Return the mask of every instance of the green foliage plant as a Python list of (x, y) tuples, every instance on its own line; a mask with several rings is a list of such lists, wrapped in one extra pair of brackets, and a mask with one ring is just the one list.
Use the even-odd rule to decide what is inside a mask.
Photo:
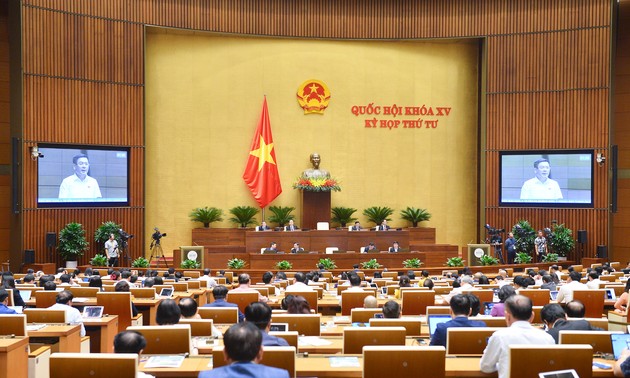
[(223, 214), (222, 210), (214, 207), (200, 207), (192, 210), (189, 216), (193, 222), (199, 222), (204, 224), (204, 228), (209, 228), (211, 223), (218, 222), (223, 220), (222, 216)]
[(139, 257), (132, 262), (132, 267), (139, 268), (148, 268), (149, 266), (149, 262), (146, 258), (142, 257)]
[(519, 220), (512, 230), (515, 237), (515, 244), (516, 252), (523, 252), (529, 254), (534, 248), (534, 243), (536, 236), (536, 232), (529, 222), (525, 220)]
[(413, 207), (408, 207), (400, 212), (400, 216), (401, 214), (401, 219), (406, 220), (411, 223), (413, 227), (418, 227), (418, 223), (423, 221), (427, 221), (431, 219), (431, 214), (425, 209), (421, 209)]
[(108, 259), (105, 255), (99, 254), (97, 254), (91, 259), (90, 264), (93, 266), (103, 267), (107, 266), (108, 260)]
[(278, 270), (287, 270), (292, 269), (293, 265), (288, 261), (287, 260), (284, 260), (280, 261), (275, 264), (275, 268)]
[(295, 209), (295, 207), (271, 206), (270, 205), (269, 210), (272, 214), (269, 218), (269, 222), (276, 223), (279, 227), (283, 227), (286, 224), (291, 220), (295, 218), (295, 216), (291, 214)]
[(336, 269), (337, 267), (335, 263), (332, 259), (328, 258), (321, 258), (316, 265), (316, 267), (319, 267), (320, 264), (323, 265), (324, 269), (329, 270)]
[(102, 223), (96, 230), (94, 234), (94, 240), (98, 249), (97, 253), (104, 250), (104, 245), (107, 240), (109, 240), (110, 234), (114, 234), (119, 246), (121, 244), (121, 240), (119, 231), (123, 226), (113, 221), (108, 221)]
[(368, 221), (375, 223), (376, 225), (380, 225), (384, 219), (385, 220), (390, 221), (391, 219), (390, 217), (394, 212), (393, 208), (385, 207), (372, 206), (367, 208), (363, 210), (363, 215), (367, 217)]
[(480, 258), (479, 259), (480, 261), (483, 266), (497, 265), (499, 264), (499, 260), (496, 258), (492, 256), (488, 255), (484, 255)]
[(462, 267), (464, 266), (464, 262), (463, 258), (459, 257), (450, 257), (452, 258), (448, 258), (446, 262), (446, 266), (453, 267)]
[(243, 260), (238, 258), (234, 258), (229, 260), (228, 259), (227, 266), (229, 269), (242, 269), (244, 268), (246, 264), (245, 260)]
[(180, 264), (181, 268), (188, 269), (199, 269), (201, 265), (201, 264), (196, 261), (197, 260), (186, 259)]
[(357, 220), (357, 218), (353, 218), (353, 214), (358, 210), (350, 207), (334, 207), (330, 210), (332, 215), (331, 220), (334, 223), (338, 223), (341, 227), (345, 227), (349, 224)]
[(518, 264), (526, 264), (531, 263), (532, 260), (532, 256), (530, 254), (523, 252), (517, 252), (515, 257), (514, 262)]
[(361, 265), (363, 269), (378, 269), (382, 267), (382, 265), (378, 263), (376, 259), (371, 259), (371, 260), (363, 262), (361, 262)]
[(572, 235), (572, 230), (564, 226), (564, 224), (554, 224), (552, 230), (553, 236), (550, 240), (549, 245), (551, 250), (559, 256), (566, 257), (569, 252), (573, 251), (575, 245), (575, 241)]
[(556, 253), (549, 253), (545, 255), (544, 255), (541, 261), (547, 263), (558, 262), (558, 254)]
[(85, 236), (86, 232), (80, 223), (72, 222), (66, 225), (59, 233), (59, 237), (57, 249), (61, 257), (66, 261), (77, 261), (78, 257), (82, 256), (89, 246), (89, 244)]
[(405, 260), (402, 263), (405, 268), (419, 268), (423, 263), (420, 259), (416, 258), (413, 258)]
[(255, 216), (259, 213), (259, 209), (252, 206), (237, 206), (228, 210), (234, 216), (228, 219), (233, 223), (238, 224), (240, 228), (247, 228), (249, 225), (256, 224)]

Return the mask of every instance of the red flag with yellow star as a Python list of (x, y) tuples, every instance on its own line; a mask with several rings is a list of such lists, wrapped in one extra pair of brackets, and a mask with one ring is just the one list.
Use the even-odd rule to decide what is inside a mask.
[(278, 196), (282, 191), (278, 170), (267, 105), (266, 97), (265, 96), (261, 117), (251, 144), (248, 160), (243, 176), (244, 181), (249, 188), (260, 207), (264, 208)]

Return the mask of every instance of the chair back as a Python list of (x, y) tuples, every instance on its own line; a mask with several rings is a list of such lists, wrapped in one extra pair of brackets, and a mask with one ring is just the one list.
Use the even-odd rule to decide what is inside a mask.
[(66, 378), (77, 374), (77, 372), (85, 372), (91, 378), (108, 378), (112, 377), (123, 378), (135, 378), (138, 370), (138, 354), (92, 353), (55, 353), (50, 356), (49, 363), (49, 368), (50, 378)]
[(450, 327), (446, 329), (447, 331), (447, 335), (446, 354), (449, 356), (466, 356), (470, 357), (482, 355), (487, 345), (487, 340), (494, 332), (501, 328), (487, 327)]
[(188, 277), (192, 278), (197, 279), (200, 277), (200, 272), (198, 271), (194, 271), (187, 270), (183, 271), (183, 277)]
[(451, 292), (453, 288), (450, 286), (434, 286), (433, 291), (435, 291), (436, 294), (441, 295), (447, 295)]
[(312, 336), (320, 336), (321, 314), (279, 314), (273, 313), (271, 323), (288, 323), (290, 331), (297, 331), (299, 335)]
[(226, 300), (228, 302), (237, 304), (240, 311), (244, 313), (247, 306), (253, 302), (258, 302), (259, 294), (256, 290), (249, 292), (237, 292), (229, 291)]
[(612, 343), (610, 335), (614, 333), (622, 333), (624, 332), (606, 331), (577, 331), (563, 330), (559, 332), (559, 344), (582, 344), (591, 345), (595, 353), (613, 353)]
[(450, 306), (427, 306), (426, 313), (427, 319), (429, 315), (440, 314), (450, 314)]
[(13, 289), (6, 289), (6, 290), (8, 294), (8, 306), (15, 306), (14, 302), (13, 293)]
[(382, 313), (382, 309), (378, 308), (353, 308), (351, 311), (351, 323), (369, 323), (370, 319), (374, 318), (374, 315), (378, 313)]
[[(201, 281), (195, 280), (190, 280), (186, 282), (188, 286), (188, 289), (200, 289), (201, 287)], [(204, 281), (204, 283), (203, 287), (205, 288), (207, 285), (206, 286), (207, 281)]]
[[(275, 347), (263, 346), (263, 357), (260, 363), (264, 365), (283, 369), (288, 371), (291, 378), (296, 376), (295, 362), (296, 356), (296, 348), (292, 346), (284, 347), (273, 346)], [(224, 347), (222, 346), (213, 347), (213, 368), (215, 368), (227, 365), (223, 351)]]
[(134, 298), (154, 299), (156, 296), (156, 289), (153, 287), (149, 287), (145, 288), (130, 288), (130, 291)]
[(417, 376), (420, 371), (422, 376), (437, 378), (445, 378), (445, 348), (441, 346), (365, 346), (363, 349), (363, 378), (404, 377), (412, 377)]
[(342, 304), (341, 308), (342, 312), (342, 315), (347, 316), (351, 315), (351, 310), (354, 308), (362, 308), (364, 303), (364, 298), (368, 296), (373, 295), (371, 291), (349, 291), (342, 291), (341, 294), (342, 300)]
[(26, 316), (27, 323), (32, 323), (65, 324), (66, 322), (66, 314), (65, 310), (48, 309), (32, 308), (23, 309)]
[(404, 327), (406, 330), (406, 336), (421, 336), (421, 322), (420, 318), (409, 318), (387, 319), (381, 319), (376, 318), (368, 320), (370, 327)]
[(305, 290), (301, 291), (296, 291), (292, 290), (290, 291), (285, 291), (285, 296), (289, 295), (300, 296), (304, 297), (308, 303), (310, 308), (314, 310), (316, 313), (318, 310), (318, 292), (314, 290), (308, 291)]
[(397, 272), (393, 271), (390, 271), (386, 272), (382, 272), (382, 278), (388, 278), (386, 279), (396, 280), (398, 279), (398, 275)]
[(593, 356), (592, 357), (593, 350), (590, 345), (521, 345), (518, 344), (509, 346), (510, 364), (510, 378), (525, 378), (536, 377), (541, 372), (553, 371), (571, 369), (575, 369), (579, 377), (584, 378), (588, 378), (592, 377), (593, 370), (592, 366)]
[(119, 333), (125, 330), (131, 325), (132, 321), (131, 294), (130, 292), (98, 292), (96, 296), (97, 300), (97, 306), (104, 306), (104, 313), (111, 315), (118, 315), (118, 321)]
[(406, 331), (404, 327), (387, 327), (365, 328), (356, 328), (348, 327), (343, 330), (343, 354), (358, 354), (362, 353), (362, 347), (370, 345), (396, 345), (405, 346), (405, 341)]
[[(39, 290), (32, 293), (35, 297), (36, 305), (37, 308), (47, 308), (55, 304), (56, 300), (57, 293), (58, 292), (54, 291)], [(12, 296), (9, 297), (12, 299)]]
[(78, 298), (76, 297), (85, 298), (92, 298), (96, 297), (96, 293), (97, 293), (101, 290), (97, 287), (80, 287), (72, 286), (67, 289), (73, 294), (73, 297)]
[(573, 293), (573, 299), (579, 301), (583, 303), (585, 307), (585, 317), (594, 318), (601, 318), (603, 313), (604, 307), (604, 303), (606, 296), (605, 290), (575, 290)]
[(191, 338), (191, 327), (186, 324), (179, 325), (157, 326), (131, 326), (126, 329), (139, 332), (145, 337), (147, 344), (142, 354), (148, 355), (155, 354), (166, 354), (170, 355), (187, 353), (190, 354)]
[(175, 282), (171, 284), (176, 292), (188, 292), (188, 284), (187, 282), (183, 282), (179, 281), (181, 282)]
[(238, 323), (239, 311), (237, 307), (199, 307), (198, 310), (199, 315), (204, 319), (212, 319), (215, 324), (233, 324)]
[(475, 296), (479, 299), (480, 303), (482, 304), (485, 302), (493, 302), (494, 294), (493, 290), (490, 290), (485, 289), (481, 290), (475, 290), (463, 291), (464, 294), (471, 294)]
[(26, 326), (27, 322), (27, 316), (23, 314), (0, 314), (0, 335), (8, 335), (23, 336), (27, 336)]
[(435, 303), (435, 291), (431, 290), (414, 291), (406, 290), (402, 292), (402, 315), (422, 315), (426, 314), (426, 310), (428, 306), (433, 306)]
[(269, 332), (269, 336), (270, 335), (277, 337), (282, 338), (288, 342), (289, 346), (295, 347), (296, 351), (298, 350), (298, 339), (299, 335), (297, 331), (277, 331), (273, 332)]
[(519, 294), (527, 297), (531, 299), (533, 306), (543, 306), (549, 303), (550, 299), (550, 291), (547, 289), (520, 289)]
[(191, 336), (196, 337), (208, 337), (212, 336), (213, 320), (211, 319), (180, 319), (179, 324), (188, 324), (191, 329)]
[(113, 284), (106, 284), (104, 281), (102, 287), (104, 292), (115, 292), (115, 285)]
[(395, 295), (396, 289), (397, 291), (400, 287), (399, 285), (395, 283), (396, 284), (391, 284), (386, 286), (387, 290), (387, 295), (390, 296)]
[[(606, 318), (598, 317), (600, 318), (581, 318), (584, 320), (588, 321), (592, 326), (600, 328), (604, 330), (609, 330), (609, 320)], [(579, 320), (579, 318), (573, 319), (575, 318), (568, 318), (567, 320), (571, 321), (572, 320)]]
[(261, 286), (257, 286), (253, 285), (255, 286), (251, 286), (252, 289), (257, 291), (260, 295), (267, 297), (269, 297), (269, 288), (267, 287)]
[(507, 327), (505, 317), (491, 317), (481, 316), (477, 316), (475, 317), (469, 317), (469, 320), (477, 321), (481, 321), (485, 323), (487, 327), (493, 327), (502, 328)]

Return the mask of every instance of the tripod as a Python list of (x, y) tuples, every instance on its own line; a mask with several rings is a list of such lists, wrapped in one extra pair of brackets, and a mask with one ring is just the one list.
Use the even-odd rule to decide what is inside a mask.
[(124, 239), (121, 243), (121, 247), (119, 251), (122, 262), (126, 262), (127, 265), (123, 265), (126, 266), (131, 266), (131, 258), (128, 252), (128, 242)]
[(151, 255), (149, 261), (149, 266), (151, 262), (155, 257), (158, 260), (158, 266), (161, 258), (167, 268), (169, 268), (168, 264), (165, 257), (159, 240), (153, 240), (150, 245)]

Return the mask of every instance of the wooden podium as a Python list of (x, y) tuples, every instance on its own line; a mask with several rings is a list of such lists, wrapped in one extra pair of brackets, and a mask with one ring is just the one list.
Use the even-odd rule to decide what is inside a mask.
[(330, 222), (331, 212), (331, 192), (315, 192), (302, 190), (301, 203), (301, 211), (302, 209), (301, 222), (299, 225), (302, 229), (306, 228), (311, 229), (316, 229), (317, 225), (317, 222)]

